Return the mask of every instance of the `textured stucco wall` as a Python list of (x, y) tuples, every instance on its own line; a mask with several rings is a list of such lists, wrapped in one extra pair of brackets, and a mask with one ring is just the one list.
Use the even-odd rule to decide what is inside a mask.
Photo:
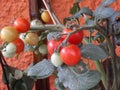
[[(27, 18), (29, 21), (29, 3), (28, 1), (30, 0), (0, 0), (1, 5), (0, 6), (0, 29), (6, 25), (10, 25), (10, 24), (14, 18), (20, 17), (21, 16)], [(70, 16), (69, 11), (69, 10), (72, 6), (72, 4), (76, 1), (74, 0), (51, 0), (52, 6), (53, 9), (55, 13), (60, 20), (61, 22), (63, 19), (64, 18)], [(26, 53), (21, 53), (18, 59), (12, 58), (7, 60), (8, 64), (18, 68), (21, 68), (22, 70), (26, 68), (30, 63), (31, 61), (32, 63), (33, 58), (32, 53), (28, 52)], [(89, 7), (94, 10), (99, 4), (102, 0), (82, 0), (85, 1), (81, 3), (80, 6), (85, 6)], [(118, 1), (113, 4), (112, 3), (112, 8), (113, 6), (115, 10), (120, 10), (120, 2), (119, 0), (115, 0)], [(0, 90), (7, 90), (5, 86), (1, 81), (1, 67), (0, 69)], [(51, 90), (55, 90), (53, 86)], [(53, 82), (52, 80), (51, 82)]]
[(13, 19), (19, 17), (24, 17), (29, 20), (29, 7), (28, 9), (29, 5), (28, 1), (30, 0), (0, 0), (0, 28), (1, 28), (6, 25), (10, 25), (11, 22), (12, 24)]
[[(70, 16), (69, 11), (71, 7), (72, 9), (72, 4), (77, 0), (51, 0), (52, 6), (52, 8), (56, 15), (60, 20), (62, 23), (63, 19), (64, 18)], [(88, 7), (93, 10), (95, 10), (95, 8), (99, 5), (102, 0), (82, 0), (82, 1), (80, 4), (81, 7), (85, 6), (83, 7)], [(115, 0), (117, 1), (115, 2), (110, 6), (112, 7), (116, 10), (120, 10), (120, 6), (118, 5), (120, 5), (120, 1), (119, 0)]]

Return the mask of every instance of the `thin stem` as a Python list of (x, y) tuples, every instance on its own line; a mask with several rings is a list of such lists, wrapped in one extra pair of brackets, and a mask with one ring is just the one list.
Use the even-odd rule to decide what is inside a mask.
[(62, 43), (64, 44), (68, 41), (69, 37), (75, 32), (69, 32), (67, 35), (67, 36)]
[[(70, 32), (65, 34), (66, 35), (68, 36), (63, 40), (62, 43), (58, 46), (57, 51), (59, 51), (61, 46), (64, 46), (67, 45), (67, 42), (69, 38), (72, 35), (72, 32)], [(64, 35), (64, 34), (63, 35)]]
[(64, 27), (64, 26), (60, 24), (58, 25), (51, 24), (47, 24), (45, 25), (35, 26), (31, 26), (30, 29), (32, 31), (43, 31), (47, 30), (54, 31), (61, 31)]
[(47, 0), (43, 0), (44, 3), (46, 7), (49, 12), (50, 15), (52, 19), (54, 24), (61, 24), (61, 23), (53, 11), (51, 7), (50, 0), (45, 1)]
[(101, 79), (106, 90), (107, 86), (106, 77), (105, 72), (103, 66), (103, 64), (99, 61), (94, 61), (97, 69), (101, 74), (102, 78), (101, 76)]
[(105, 64), (106, 68), (106, 72), (107, 82), (107, 89), (105, 90), (110, 90), (111, 86), (110, 81), (110, 69), (109, 71), (110, 65), (110, 59), (107, 59), (106, 62), (106, 66)]
[(72, 32), (75, 33), (79, 31), (79, 30), (83, 30), (94, 29), (98, 30), (105, 38), (107, 35), (104, 29), (101, 27), (97, 25), (84, 25), (86, 26), (82, 26), (78, 28), (74, 31)]
[(2, 59), (4, 64), (7, 65), (8, 65), (7, 62), (6, 62), (4, 57), (2, 53), (0, 51), (0, 56)]
[(112, 30), (113, 34), (112, 35), (113, 47), (114, 51), (113, 49), (113, 71), (115, 82), (115, 90), (118, 90), (118, 79), (117, 66), (116, 56), (115, 51), (115, 41), (114, 28), (112, 24)]
[(53, 18), (56, 22), (56, 24), (61, 24), (60, 20), (59, 20), (53, 11), (51, 7), (50, 0), (48, 2), (49, 9)]
[[(106, 71), (107, 83), (107, 90), (110, 90), (111, 86), (110, 83), (110, 70), (109, 72), (110, 64), (110, 60), (109, 57), (106, 61), (105, 67), (106, 65)], [(109, 35), (109, 20), (107, 18), (107, 23), (106, 30)]]
[[(113, 74), (114, 74), (115, 84), (114, 83), (115, 87), (115, 90), (118, 90), (118, 83), (117, 70), (116, 59), (114, 47), (115, 48), (114, 46), (116, 45), (113, 46), (110, 39), (106, 33), (105, 33), (104, 29), (96, 25), (95, 28), (96, 29), (105, 37), (108, 44), (108, 47), (110, 52), (110, 56), (111, 56), (113, 60), (112, 60)], [(91, 27), (87, 27), (88, 28), (93, 28), (92, 25)], [(80, 29), (84, 29), (85, 28), (86, 30), (86, 27), (85, 27)], [(113, 32), (114, 34), (114, 31)], [(114, 39), (114, 36), (113, 37)], [(113, 41), (114, 43), (114, 40)]]
[(6, 82), (8, 90), (10, 90), (9, 83), (9, 81), (8, 81), (6, 72), (4, 68), (4, 65), (0, 56), (0, 61), (4, 75)]
[(111, 62), (112, 60), (112, 65), (114, 77), (115, 83), (113, 83), (115, 86), (115, 90), (118, 90), (118, 81), (116, 76), (117, 72), (116, 59), (117, 58), (113, 55), (116, 54), (113, 52), (115, 52), (113, 48), (114, 48), (112, 45), (112, 44), (109, 38), (106, 38), (108, 45), (109, 51), (110, 49), (110, 54), (112, 58)]
[[(60, 24), (56, 25), (53, 24), (49, 25), (45, 25), (37, 26), (33, 26), (29, 29), (32, 30), (38, 31), (43, 30), (56, 31), (61, 31), (64, 27), (64, 26)], [(84, 25), (86, 26), (81, 26), (78, 28), (75, 29), (77, 30), (72, 31), (73, 34), (81, 30), (95, 29), (97, 29), (102, 35), (106, 37), (108, 35), (104, 32), (106, 31), (101, 27), (100, 27), (97, 25)]]

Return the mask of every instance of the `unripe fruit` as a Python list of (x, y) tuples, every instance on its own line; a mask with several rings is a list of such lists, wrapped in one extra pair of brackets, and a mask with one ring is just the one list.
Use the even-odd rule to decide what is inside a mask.
[(60, 54), (55, 52), (55, 53), (52, 54), (51, 59), (52, 64), (57, 67), (62, 65), (63, 63), (61, 59)]
[(39, 51), (42, 55), (46, 55), (47, 53), (47, 45), (43, 44), (41, 45), (40, 45), (38, 49), (39, 49)]
[(13, 57), (16, 52), (16, 47), (13, 43), (9, 43), (6, 47), (6, 49), (5, 47), (2, 51), (3, 56), (10, 58)]

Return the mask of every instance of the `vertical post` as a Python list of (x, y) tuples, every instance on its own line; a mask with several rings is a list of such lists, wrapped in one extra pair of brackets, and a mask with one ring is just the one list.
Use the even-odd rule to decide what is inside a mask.
[(39, 0), (30, 0), (29, 2), (29, 6), (30, 16), (31, 21), (33, 19), (39, 19), (40, 14), (39, 14), (38, 1)]
[[(41, 8), (42, 4), (42, 0), (30, 0), (29, 2), (30, 6), (29, 4), (30, 8), (29, 6), (30, 10), (29, 8), (30, 12), (30, 20), (36, 19), (40, 19), (40, 15), (39, 10)], [(35, 89), (38, 90), (50, 90), (49, 79), (50, 78), (45, 78), (47, 79), (40, 79), (35, 82)], [(36, 64), (38, 61), (39, 61), (43, 59), (43, 57), (39, 54), (34, 53), (34, 60)], [(38, 6), (38, 4), (39, 4), (39, 5)]]
[[(50, 90), (49, 79), (50, 78), (45, 78), (47, 79), (40, 79), (35, 82), (35, 86), (36, 90)], [(42, 54), (38, 53), (34, 53), (34, 62), (36, 63), (43, 59), (44, 57)]]

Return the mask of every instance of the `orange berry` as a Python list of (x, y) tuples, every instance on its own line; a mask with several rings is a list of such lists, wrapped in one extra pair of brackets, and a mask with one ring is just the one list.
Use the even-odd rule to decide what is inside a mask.
[(43, 11), (41, 15), (41, 18), (43, 22), (51, 24), (49, 23), (52, 23), (52, 20), (48, 12), (49, 11)]

